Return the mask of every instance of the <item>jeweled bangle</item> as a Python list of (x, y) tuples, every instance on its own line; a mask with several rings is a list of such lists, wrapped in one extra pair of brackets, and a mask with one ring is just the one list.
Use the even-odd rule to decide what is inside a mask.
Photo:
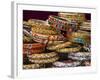
[(65, 42), (63, 43), (51, 46), (48, 46), (47, 49), (50, 50), (54, 50), (66, 47), (70, 46), (72, 43), (70, 42)]
[(90, 41), (90, 34), (85, 33), (81, 32), (74, 32), (69, 35), (68, 36), (69, 41), (79, 43), (85, 44), (88, 43), (89, 45)]
[(35, 69), (40, 68), (40, 64), (25, 64), (24, 66), (23, 64), (23, 69)]
[(40, 59), (42, 60), (38, 59), (37, 60), (35, 59), (36, 60), (30, 59), (29, 60), (29, 61), (40, 64), (51, 63), (52, 63), (58, 60), (59, 59), (57, 55), (56, 57), (45, 59)]
[(37, 59), (41, 58), (39, 59), (44, 58), (49, 58), (57, 56), (57, 53), (53, 52), (49, 52), (51, 53), (47, 53), (35, 54), (37, 53), (30, 55), (28, 55), (29, 58), (33, 59)]
[(68, 53), (77, 52), (82, 48), (78, 45), (74, 47), (69, 47), (58, 49), (57, 48), (56, 52), (61, 53)]

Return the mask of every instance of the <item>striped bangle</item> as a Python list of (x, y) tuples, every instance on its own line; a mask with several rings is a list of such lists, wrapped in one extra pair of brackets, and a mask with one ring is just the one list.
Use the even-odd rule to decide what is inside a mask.
[(70, 46), (72, 43), (70, 42), (65, 42), (63, 43), (51, 46), (48, 46), (47, 49), (50, 50), (54, 50), (66, 47)]
[(57, 55), (56, 57), (45, 59), (40, 59), (42, 60), (38, 59), (34, 59), (36, 60), (30, 59), (28, 60), (34, 63), (43, 64), (48, 63), (52, 63), (58, 60), (59, 59)]
[(30, 55), (28, 55), (29, 58), (34, 59), (39, 59), (44, 58), (42, 59), (47, 58), (49, 58), (57, 56), (57, 53), (53, 52), (49, 52), (51, 53), (47, 53), (35, 54), (37, 53)]

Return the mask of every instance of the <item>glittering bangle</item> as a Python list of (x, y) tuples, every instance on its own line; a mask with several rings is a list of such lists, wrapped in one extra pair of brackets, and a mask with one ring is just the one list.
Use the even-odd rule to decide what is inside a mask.
[(39, 59), (44, 58), (49, 58), (57, 56), (57, 53), (53, 52), (49, 52), (51, 53), (47, 53), (35, 54), (37, 53), (30, 55), (28, 55), (29, 58), (33, 59), (37, 59), (41, 58)]
[(56, 57), (45, 59), (40, 59), (42, 60), (38, 59), (34, 59), (36, 60), (30, 59), (29, 60), (29, 61), (40, 64), (51, 63), (52, 63), (58, 60), (59, 59), (57, 55)]
[(37, 33), (50, 35), (54, 35), (58, 34), (56, 31), (47, 29), (35, 27), (32, 27), (32, 33)]
[(63, 43), (51, 46), (48, 46), (47, 49), (50, 50), (54, 50), (66, 47), (70, 46), (72, 43), (70, 42), (65, 42)]
[(78, 45), (77, 45), (73, 47), (69, 47), (58, 49), (57, 48), (56, 52), (61, 53), (68, 53), (77, 52), (82, 48)]

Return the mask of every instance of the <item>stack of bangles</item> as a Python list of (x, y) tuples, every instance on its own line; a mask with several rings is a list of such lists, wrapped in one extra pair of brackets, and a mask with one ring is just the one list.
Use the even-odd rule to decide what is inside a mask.
[(48, 63), (52, 63), (58, 60), (59, 58), (57, 54), (58, 53), (52, 52), (48, 53), (46, 53), (36, 54), (28, 55), (29, 61), (31, 61), (33, 63), (43, 64)]
[(71, 53), (68, 55), (68, 59), (69, 58), (73, 60), (83, 60), (81, 61), (86, 60), (90, 60), (91, 59), (91, 55), (90, 52), (78, 52), (76, 53)]
[(23, 53), (26, 54), (41, 53), (44, 51), (45, 47), (45, 45), (40, 43), (34, 43), (30, 44), (31, 43), (27, 44), (23, 44)]
[(43, 65), (37, 64), (24, 64), (23, 67), (23, 69), (37, 69), (41, 67)]
[(48, 46), (47, 49), (50, 50), (54, 50), (59, 53), (66, 53), (73, 52), (77, 52), (81, 49), (80, 45), (76, 44), (74, 44), (71, 42), (63, 42), (65, 43), (61, 43), (56, 45)]

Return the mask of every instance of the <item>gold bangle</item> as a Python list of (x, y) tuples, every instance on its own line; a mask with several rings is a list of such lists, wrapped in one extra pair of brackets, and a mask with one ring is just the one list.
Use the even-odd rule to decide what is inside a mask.
[(57, 53), (53, 52), (49, 52), (51, 53), (47, 53), (35, 54), (37, 53), (30, 55), (28, 55), (29, 58), (34, 59), (39, 59), (43, 58), (41, 59), (48, 58), (49, 58), (57, 56)]
[(57, 49), (56, 52), (61, 53), (68, 53), (77, 52), (82, 48), (79, 46), (75, 46), (77, 47), (72, 47), (74, 48), (70, 47), (69, 48), (67, 47), (68, 48)]
[(32, 33), (37, 33), (50, 35), (54, 35), (58, 34), (56, 31), (43, 28), (33, 27), (32, 28)]
[(72, 43), (70, 42), (65, 42), (63, 43), (51, 46), (48, 46), (47, 49), (50, 50), (54, 50), (66, 47), (70, 46)]
[(34, 59), (36, 60), (30, 59), (29, 60), (29, 61), (40, 64), (51, 63), (52, 63), (58, 60), (59, 58), (57, 55), (56, 57), (45, 59), (40, 59), (42, 60), (36, 59), (38, 60)]

